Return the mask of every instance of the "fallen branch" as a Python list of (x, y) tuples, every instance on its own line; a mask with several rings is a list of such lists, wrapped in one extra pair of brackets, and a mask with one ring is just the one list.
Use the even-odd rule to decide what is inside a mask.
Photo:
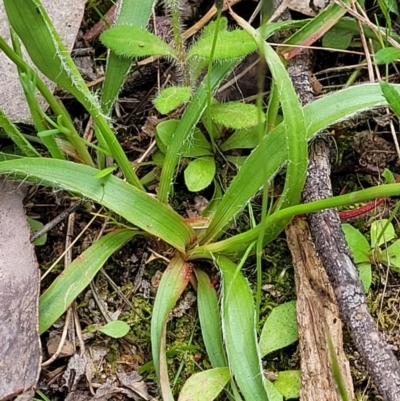
[[(356, 347), (366, 365), (367, 370), (379, 392), (386, 401), (400, 401), (400, 365), (373, 320), (366, 304), (363, 286), (359, 279), (352, 255), (345, 240), (338, 211), (334, 209), (328, 209), (307, 216), (316, 250), (322, 261), (337, 299), (341, 317), (348, 329)], [(321, 134), (310, 146), (310, 158), (307, 179), (303, 195), (304, 202), (310, 202), (315, 200), (324, 199), (332, 196), (332, 190), (330, 178), (331, 169), (329, 136)], [(306, 104), (313, 100), (312, 89), (310, 79), (309, 64), (307, 60), (288, 67), (294, 85), (303, 103)], [(303, 54), (298, 57), (307, 57)]]

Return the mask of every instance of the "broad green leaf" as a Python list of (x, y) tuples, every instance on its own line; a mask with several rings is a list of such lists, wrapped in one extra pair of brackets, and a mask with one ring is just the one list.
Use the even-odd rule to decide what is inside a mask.
[(290, 370), (288, 371), (282, 371), (278, 373), (278, 377), (274, 382), (274, 386), (279, 390), (286, 399), (298, 399), (300, 396), (301, 376), (301, 372), (298, 370)]
[(207, 274), (201, 270), (196, 268), (195, 271), (198, 283), (197, 298), (199, 318), (202, 332), (202, 336), (207, 352), (208, 357), (213, 367), (222, 367), (227, 366), (226, 356), (224, 352), (219, 307), (218, 297), (215, 289), (211, 283)]
[[(213, 60), (230, 60), (243, 57), (255, 51), (257, 47), (247, 33), (242, 30), (227, 31), (223, 30), (218, 33), (218, 37), (214, 53)], [(188, 52), (188, 59), (195, 57), (210, 58), (213, 40), (213, 35), (207, 35), (196, 42)]]
[(381, 220), (374, 221), (371, 225), (370, 231), (371, 237), (371, 248), (379, 247), (395, 238), (396, 234), (392, 223), (388, 223), (388, 219), (379, 219)]
[(110, 337), (115, 338), (119, 338), (123, 337), (129, 333), (130, 327), (127, 323), (122, 321), (117, 320), (107, 323), (106, 325), (98, 327), (97, 330), (105, 334)]
[[(279, 170), (287, 160), (287, 148), (284, 124), (280, 124), (265, 137), (260, 144), (249, 156), (227, 190), (209, 226), (203, 243), (207, 243), (219, 236), (230, 220), (246, 205), (249, 200), (262, 186), (266, 180), (270, 180)], [(342, 120), (362, 111), (376, 107), (387, 105), (378, 84), (367, 84), (356, 86), (327, 95), (309, 104), (304, 107), (304, 119), (307, 130), (307, 136), (308, 140), (312, 139), (317, 132), (337, 121)], [(399, 85), (391, 86), (399, 93)], [(265, 155), (268, 155), (268, 163), (265, 163)], [(263, 175), (259, 173), (265, 171)]]
[(239, 129), (234, 132), (227, 140), (220, 145), (220, 149), (223, 151), (226, 151), (234, 149), (253, 149), (258, 145), (259, 141), (259, 131), (257, 126), (245, 129)]
[(375, 55), (375, 62), (378, 64), (388, 64), (396, 61), (396, 60), (400, 59), (400, 49), (392, 47), (387, 47), (379, 50)]
[(384, 263), (391, 266), (394, 271), (400, 272), (400, 240), (396, 240), (393, 244), (389, 246), (387, 250), (383, 250), (382, 254), (382, 258)]
[(202, 190), (208, 187), (212, 182), (216, 171), (216, 167), (214, 158), (210, 157), (204, 157), (193, 160), (189, 163), (184, 172), (184, 177), (185, 183), (190, 192), (197, 192)]
[(158, 288), (154, 304), (151, 322), (151, 339), (153, 360), (155, 369), (160, 386), (163, 400), (170, 401), (174, 400), (172, 394), (168, 376), (168, 368), (166, 356), (166, 328), (169, 315), (173, 307), (188, 284), (192, 271), (192, 265), (185, 262), (178, 253), (172, 259), (166, 271), (164, 272)]
[(66, 161), (40, 158), (27, 158), (0, 162), (0, 174), (6, 174), (55, 187), (74, 192), (91, 199), (113, 211), (133, 224), (141, 228), (146, 232), (159, 237), (179, 250), (184, 253), (186, 246), (194, 241), (195, 234), (192, 228), (184, 222), (183, 218), (168, 207), (135, 187), (114, 176), (109, 176), (103, 179), (98, 179), (94, 176), (99, 173), (98, 169)]
[(322, 41), (323, 47), (344, 50), (348, 48), (351, 44), (353, 38), (353, 34), (352, 32), (340, 29), (334, 27), (327, 32), (323, 37)]
[(361, 282), (363, 285), (365, 293), (368, 293), (369, 290), (372, 282), (372, 267), (370, 263), (360, 263), (356, 265), (359, 273), (359, 278)]
[(229, 61), (217, 64), (213, 68), (211, 76), (211, 87), (208, 89), (208, 80), (207, 75), (203, 80), (197, 91), (194, 95), (192, 100), (188, 105), (181, 119), (174, 135), (173, 140), (168, 148), (164, 165), (161, 174), (158, 195), (158, 199), (163, 203), (167, 202), (173, 180), (173, 176), (180, 156), (182, 147), (186, 142), (190, 143), (193, 132), (206, 107), (208, 97), (213, 95), (226, 75), (235, 65), (235, 61)]
[(400, 96), (398, 91), (390, 84), (384, 81), (380, 81), (380, 85), (383, 95), (387, 101), (389, 105), (398, 117), (399, 115), (400, 117)]
[(222, 274), (222, 325), (225, 345), (230, 369), (233, 376), (240, 390), (246, 401), (267, 401), (268, 399), (265, 387), (265, 381), (256, 336), (253, 295), (247, 282), (240, 271), (237, 271), (237, 266), (227, 258), (220, 256), (215, 261)]
[[(35, 233), (43, 228), (43, 223), (42, 223), (39, 221), (28, 217), (27, 220), (32, 230), (32, 233), (35, 234)], [(44, 234), (34, 241), (34, 245), (37, 246), (41, 246), (45, 244), (47, 240), (47, 233)]]
[[(242, 129), (252, 127), (257, 125), (259, 121), (258, 118), (258, 110), (255, 105), (238, 102), (224, 102), (226, 103), (214, 104), (211, 107), (211, 117), (214, 122), (222, 125), (229, 128), (238, 129)], [(265, 122), (265, 117), (263, 114), (261, 122)]]
[(229, 381), (230, 379), (229, 367), (219, 367), (192, 375), (185, 383), (179, 396), (178, 401), (213, 401), (220, 393)]
[(140, 233), (131, 230), (115, 230), (100, 239), (79, 256), (57, 277), (46, 291), (41, 296), (39, 302), (39, 331), (41, 335), (63, 314), (75, 299), (90, 283), (101, 268), (111, 255), (119, 249), (134, 236)]
[[(192, 137), (185, 142), (182, 147), (180, 152), (183, 157), (196, 157), (209, 155), (213, 155), (211, 145), (202, 132), (197, 128), (196, 128), (193, 133)], [(165, 154), (173, 139), (175, 132), (177, 129), (179, 124), (179, 120), (170, 119), (162, 122), (157, 125), (156, 130), (156, 137), (158, 148)]]
[(121, 56), (132, 58), (137, 57), (145, 57), (154, 55), (167, 56), (172, 58), (176, 58), (175, 50), (172, 47), (157, 36), (144, 29), (134, 26), (120, 25), (109, 29), (103, 33), (100, 37), (101, 42), (117, 54)]
[(296, 301), (291, 301), (278, 306), (273, 309), (267, 319), (262, 330), (260, 338), (260, 350), (262, 357), (272, 352), (290, 345), (298, 339), (298, 334), (296, 316)]
[[(111, 51), (108, 57), (105, 79), (102, 89), (101, 105), (102, 109), (106, 115), (109, 115), (112, 109), (115, 100), (121, 88), (131, 66), (133, 60), (121, 57)], [(115, 26), (124, 25), (129, 25), (136, 26), (140, 28), (145, 28), (156, 4), (156, 0), (139, 0), (135, 1), (127, 0), (120, 0), (118, 4), (119, 11), (116, 18)]]
[(369, 262), (369, 258), (371, 247), (366, 238), (362, 235), (360, 231), (349, 224), (345, 223), (346, 224), (342, 224), (342, 229), (345, 235), (345, 238), (349, 246), (354, 258), (355, 263)]
[(161, 91), (154, 101), (154, 104), (157, 110), (162, 114), (166, 114), (177, 108), (179, 106), (186, 103), (190, 100), (191, 96), (191, 91), (190, 87), (183, 86), (183, 87), (176, 86), (172, 86), (165, 89)]

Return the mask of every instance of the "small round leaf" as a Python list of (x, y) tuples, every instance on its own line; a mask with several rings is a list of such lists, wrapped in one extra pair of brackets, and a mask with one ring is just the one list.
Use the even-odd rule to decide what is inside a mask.
[(129, 332), (130, 328), (130, 326), (126, 323), (122, 321), (117, 320), (109, 323), (97, 329), (99, 331), (113, 338), (119, 338), (123, 337)]
[(323, 37), (322, 42), (324, 48), (331, 48), (335, 49), (344, 50), (348, 48), (351, 44), (353, 37), (353, 33), (342, 29), (331, 28)]
[(213, 180), (215, 174), (216, 168), (214, 159), (211, 157), (205, 157), (203, 158), (196, 159), (189, 163), (187, 167), (184, 172), (184, 179), (187, 187), (191, 192), (195, 192), (200, 191), (204, 189), (210, 185)]
[[(211, 106), (211, 116), (213, 121), (226, 127), (236, 129), (242, 129), (251, 127), (256, 126), (259, 122), (259, 114), (258, 110), (256, 106), (251, 104), (247, 104), (240, 102), (227, 102), (220, 104), (215, 104)], [(265, 122), (265, 117), (263, 113), (262, 116), (261, 122)]]
[(400, 59), (400, 49), (392, 47), (388, 47), (386, 48), (380, 49), (375, 55), (375, 62), (378, 64), (388, 64), (394, 62), (399, 59)]
[(296, 301), (290, 301), (274, 308), (268, 317), (263, 327), (260, 339), (260, 350), (262, 357), (272, 352), (290, 345), (298, 339), (298, 334), (296, 316)]

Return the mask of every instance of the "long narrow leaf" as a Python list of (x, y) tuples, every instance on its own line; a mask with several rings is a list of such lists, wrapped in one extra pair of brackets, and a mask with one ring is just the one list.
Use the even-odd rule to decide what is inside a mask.
[(184, 253), (187, 245), (193, 242), (195, 237), (193, 229), (184, 222), (183, 218), (168, 207), (135, 187), (113, 176), (101, 178), (95, 178), (100, 171), (91, 167), (61, 160), (38, 158), (28, 158), (15, 160), (0, 162), (0, 174), (7, 174), (39, 183), (43, 183), (77, 193), (91, 199), (113, 211), (145, 231), (162, 239)]
[(256, 335), (254, 306), (252, 293), (247, 282), (240, 271), (236, 272), (237, 268), (228, 258), (222, 256), (217, 258), (216, 262), (222, 273), (223, 283), (222, 315), (223, 333), (230, 368), (235, 379), (246, 401), (264, 401), (268, 399), (265, 387), (265, 382)]
[[(281, 223), (289, 221), (295, 216), (300, 215), (317, 212), (321, 210), (343, 206), (347, 206), (368, 201), (379, 198), (400, 195), (400, 184), (386, 184), (377, 187), (373, 187), (343, 195), (333, 197), (285, 208), (278, 211), (267, 217), (262, 228), (264, 232), (264, 244), (267, 244), (274, 240), (283, 228)], [(222, 241), (198, 247), (188, 253), (189, 260), (193, 260), (201, 258), (212, 258), (213, 254), (222, 252), (227, 254), (242, 253), (257, 239), (262, 225), (257, 226), (243, 233), (234, 236)]]
[(272, 74), (283, 112), (287, 147), (287, 161), (285, 185), (280, 198), (277, 209), (283, 208), (290, 205), (294, 205), (298, 203), (304, 186), (308, 162), (308, 147), (306, 135), (306, 128), (302, 108), (299, 100), (290, 78), (283, 64), (276, 53), (268, 43), (263, 40), (259, 31), (255, 30), (248, 22), (238, 16), (234, 17), (240, 25), (244, 28), (253, 39), (259, 47), (260, 53), (265, 59)]
[(39, 330), (40, 334), (44, 333), (66, 310), (80, 293), (87, 287), (110, 256), (119, 249), (134, 236), (140, 233), (132, 230), (117, 230), (106, 235), (99, 240), (84, 252), (65, 269), (42, 295), (39, 302)]
[[(202, 241), (204, 243), (209, 242), (222, 234), (224, 228), (228, 223), (247, 203), (251, 198), (262, 186), (265, 179), (271, 179), (287, 161), (287, 148), (285, 130), (285, 126), (280, 124), (264, 138), (260, 144), (249, 156), (232, 182), (219, 205)], [(381, 106), (387, 106), (387, 102), (382, 95), (379, 84), (365, 84), (342, 90), (326, 96), (304, 107), (304, 116), (307, 129), (307, 135), (308, 141), (322, 129), (336, 122), (366, 110)], [(391, 85), (396, 90), (400, 94), (400, 85)], [(259, 172), (266, 168), (265, 177)]]
[(198, 290), (197, 294), (198, 310), (203, 339), (211, 364), (214, 368), (219, 367), (227, 366), (227, 362), (223, 346), (222, 332), (219, 309), (218, 297), (215, 289), (211, 283), (207, 274), (199, 269), (195, 269), (195, 273), (198, 281)]
[[(294, 57), (301, 52), (303, 47), (309, 46), (319, 39), (341, 19), (346, 12), (346, 10), (339, 5), (333, 3), (327, 7), (314, 18), (304, 26), (301, 28), (285, 42), (280, 51), (285, 57), (287, 59)], [(297, 45), (298, 47), (294, 48), (290, 46), (284, 46), (286, 45)], [(344, 4), (348, 5), (348, 0), (344, 0)]]
[(152, 350), (154, 365), (161, 389), (162, 396), (164, 401), (174, 401), (172, 394), (168, 377), (168, 369), (166, 355), (166, 328), (168, 317), (173, 307), (188, 284), (190, 276), (192, 272), (192, 265), (184, 261), (178, 253), (171, 261), (167, 269), (164, 273), (158, 288), (153, 310), (151, 324), (151, 336)]
[(39, 69), (49, 78), (72, 93), (76, 92), (77, 88), (80, 92), (90, 94), (83, 79), (80, 75), (77, 68), (69, 54), (58, 33), (54, 27), (40, 0), (20, 0), (16, 2), (12, 0), (3, 0), (4, 6), (11, 25), (23, 42), (32, 60)]
[(7, 135), (14, 143), (18, 147), (22, 153), (29, 157), (40, 157), (40, 154), (38, 152), (29, 142), (22, 134), (16, 126), (12, 123), (0, 108), (0, 127), (2, 127)]

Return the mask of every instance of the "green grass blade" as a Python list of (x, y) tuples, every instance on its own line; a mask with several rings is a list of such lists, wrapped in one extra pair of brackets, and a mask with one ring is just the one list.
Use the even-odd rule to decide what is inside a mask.
[(4, 131), (7, 135), (21, 151), (24, 154), (29, 157), (40, 157), (40, 155), (36, 149), (32, 146), (19, 130), (8, 118), (4, 112), (0, 108), (0, 127), (2, 127)]
[(130, 230), (116, 230), (103, 237), (84, 252), (76, 259), (59, 275), (45, 292), (41, 296), (39, 302), (39, 333), (43, 334), (66, 310), (80, 293), (87, 287), (110, 256), (119, 249), (134, 236), (140, 233)]
[[(73, 94), (91, 115), (108, 146), (109, 150), (123, 172), (128, 182), (143, 190), (143, 186), (133, 170), (131, 165), (102, 112), (101, 107), (95, 96), (91, 93), (59, 36), (45, 10), (39, 0), (21, 0), (17, 3), (12, 0), (5, 0), (4, 4), (10, 23), (23, 42), (33, 62), (46, 76)], [(74, 145), (84, 157), (87, 164), (92, 164), (91, 158), (82, 143), (76, 141)]]
[[(170, 192), (176, 165), (179, 159), (182, 146), (185, 142), (190, 141), (192, 134), (206, 107), (207, 103), (207, 99), (210, 94), (208, 90), (208, 77), (206, 76), (203, 81), (192, 100), (188, 105), (180, 121), (171, 143), (168, 148), (161, 175), (158, 194), (158, 198), (162, 203), (166, 203)], [(237, 61), (230, 61), (218, 64), (212, 69), (211, 86), (210, 91), (212, 96), (215, 92), (226, 75), (235, 65)]]
[[(344, 8), (337, 4), (333, 3), (320, 12), (317, 16), (310, 20), (306, 25), (301, 28), (285, 42), (280, 51), (284, 56), (286, 58), (291, 58), (302, 52), (302, 46), (308, 46), (312, 44), (320, 38), (340, 20), (346, 12)], [(287, 45), (296, 45), (300, 47), (294, 48), (290, 46), (284, 46)], [(347, 6), (349, 2), (348, 0), (343, 0)]]
[(211, 365), (215, 368), (220, 367), (227, 366), (227, 362), (223, 346), (221, 323), (220, 318), (218, 297), (215, 289), (211, 283), (207, 274), (199, 269), (195, 269), (195, 273), (197, 278), (198, 284), (197, 296), (198, 310), (203, 339)]
[(89, 165), (94, 165), (85, 147), (81, 145), (80, 138), (77, 132), (69, 114), (66, 110), (62, 103), (59, 102), (34, 70), (20, 57), (12, 50), (4, 40), (0, 36), (0, 48), (11, 61), (16, 65), (18, 69), (22, 71), (34, 80), (37, 88), (49, 105), (56, 116), (62, 116), (63, 124), (70, 132), (69, 141), (84, 162)]
[[(35, 78), (35, 74), (30, 74), (29, 71), (25, 73), (24, 69), (17, 66), (19, 78), (30, 112), (32, 120), (38, 132), (45, 131), (47, 127), (44, 119), (42, 110), (37, 97)], [(63, 153), (58, 147), (55, 138), (52, 136), (42, 138), (42, 141), (53, 158), (65, 159), (65, 155)], [(10, 29), (11, 35), (11, 39), (14, 51), (19, 57), (23, 58), (19, 39), (13, 29)]]
[(329, 354), (331, 362), (332, 372), (335, 381), (340, 395), (343, 401), (350, 401), (351, 399), (348, 394), (345, 381), (341, 371), (339, 362), (337, 357), (335, 348), (328, 327), (326, 327), (326, 337)]
[(166, 271), (164, 272), (158, 288), (153, 310), (151, 324), (151, 333), (152, 353), (156, 372), (161, 388), (162, 398), (166, 401), (174, 401), (172, 394), (168, 377), (168, 369), (166, 355), (166, 328), (169, 315), (173, 307), (188, 284), (190, 276), (192, 272), (192, 265), (184, 261), (178, 253), (171, 261)]
[[(106, 73), (102, 91), (101, 106), (105, 114), (110, 114), (113, 105), (126, 77), (132, 63), (132, 60), (118, 56), (114, 52), (110, 52), (107, 63)], [(122, 0), (119, 5), (119, 13), (116, 20), (115, 26), (123, 25), (134, 26), (145, 28), (155, 5), (156, 0)]]
[[(257, 148), (251, 153), (226, 192), (223, 199), (219, 205), (201, 243), (207, 243), (218, 237), (229, 222), (247, 203), (251, 197), (264, 185), (264, 176), (259, 172), (266, 168), (265, 178), (270, 180), (287, 161), (287, 148), (285, 130), (285, 126), (281, 124), (267, 135)], [(387, 106), (387, 102), (382, 95), (379, 84), (366, 84), (345, 89), (323, 97), (304, 107), (304, 116), (307, 129), (307, 139), (309, 140), (322, 129), (336, 122), (366, 110), (381, 106)], [(399, 94), (400, 92), (400, 85), (391, 85)], [(266, 156), (268, 161), (266, 164)]]
[(216, 262), (222, 273), (223, 283), (222, 314), (222, 321), (224, 338), (229, 364), (232, 374), (240, 389), (246, 401), (256, 401), (268, 400), (267, 394), (265, 388), (265, 382), (261, 362), (261, 358), (258, 347), (256, 335), (254, 306), (252, 293), (246, 280), (240, 271), (238, 273), (236, 265), (227, 258), (222, 256), (217, 258)]
[(194, 241), (195, 235), (193, 229), (184, 222), (183, 218), (167, 206), (162, 204), (155, 199), (126, 182), (111, 175), (103, 178), (94, 178), (101, 171), (88, 166), (60, 160), (39, 158), (27, 158), (20, 160), (5, 161), (0, 163), (0, 174), (5, 174), (67, 190), (91, 199), (111, 210), (145, 231), (162, 239), (184, 253), (186, 246)]

